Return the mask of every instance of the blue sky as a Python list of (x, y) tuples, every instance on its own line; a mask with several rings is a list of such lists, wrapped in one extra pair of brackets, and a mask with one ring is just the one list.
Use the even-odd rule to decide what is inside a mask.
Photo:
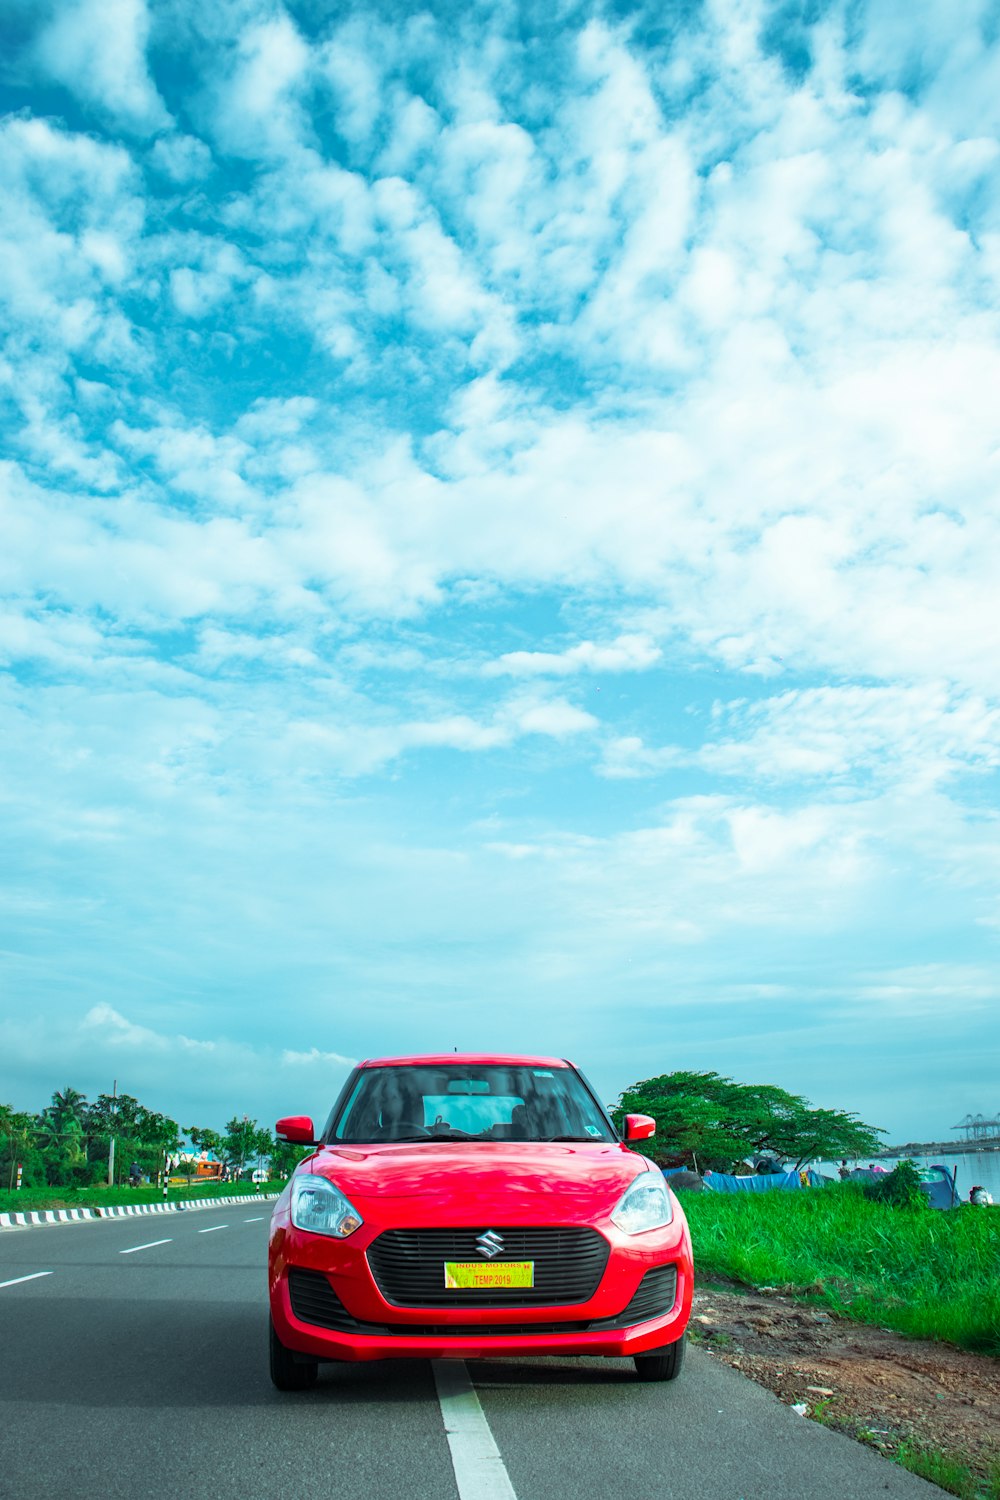
[(761, 3), (404, 6), (173, 0), (12, 0), (2, 69), (0, 471), (0, 1099), (35, 1109), (54, 1088), (123, 1089), (187, 1122), (325, 1111), (351, 1058), (459, 1046), (571, 1055), (611, 1100), (632, 1081), (683, 1066), (778, 1084), (913, 1139), (1000, 1104), (998, 1057), (1000, 390), (1000, 8), (995, 4)]

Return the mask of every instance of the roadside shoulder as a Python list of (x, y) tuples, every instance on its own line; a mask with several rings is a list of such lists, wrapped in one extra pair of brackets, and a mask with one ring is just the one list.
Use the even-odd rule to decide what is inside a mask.
[(911, 1339), (893, 1331), (856, 1322), (782, 1294), (700, 1287), (695, 1296), (690, 1336), (702, 1348), (765, 1387), (806, 1416), (866, 1443), (912, 1468), (912, 1454), (940, 1455), (985, 1481), (1000, 1471), (1000, 1361), (990, 1355), (971, 1352), (946, 1343)]
[(29, 1210), (22, 1213), (0, 1213), (0, 1230), (17, 1230), (45, 1225), (80, 1222), (91, 1222), (101, 1219), (125, 1217), (159, 1213), (171, 1213), (244, 1203), (259, 1203), (276, 1199), (280, 1194), (273, 1192), (259, 1195), (242, 1194), (186, 1201), (135, 1205), (97, 1205), (88, 1208), (72, 1209)]

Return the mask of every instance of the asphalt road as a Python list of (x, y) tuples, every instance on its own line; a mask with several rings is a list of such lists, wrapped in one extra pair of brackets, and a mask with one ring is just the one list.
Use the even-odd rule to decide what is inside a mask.
[(798, 1416), (770, 1394), (694, 1349), (677, 1383), (639, 1384), (628, 1361), (546, 1359), (438, 1364), (400, 1361), (322, 1367), (317, 1387), (300, 1395), (277, 1393), (267, 1375), (265, 1261), (268, 1203), (0, 1232), (0, 1494), (7, 1500), (58, 1494), (104, 1500), (315, 1500), (607, 1500), (929, 1500), (943, 1493), (861, 1447)]

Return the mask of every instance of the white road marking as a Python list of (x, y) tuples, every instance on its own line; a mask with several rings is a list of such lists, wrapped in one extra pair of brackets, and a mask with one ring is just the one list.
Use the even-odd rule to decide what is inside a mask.
[(3, 1282), (0, 1282), (0, 1288), (16, 1285), (53, 1274), (51, 1271), (42, 1271)]
[(516, 1500), (516, 1495), (465, 1365), (461, 1360), (432, 1360), (432, 1367), (452, 1460), (460, 1500)]
[(144, 1244), (120, 1251), (119, 1254), (129, 1254), (168, 1243), (172, 1243), (171, 1239), (167, 1238)]
[(248, 1218), (244, 1220), (245, 1223), (260, 1222), (264, 1220), (267, 1216), (258, 1216), (256, 1217)]
[(224, 1224), (224, 1225), (213, 1226), (197, 1231), (200, 1234), (215, 1232), (219, 1230), (227, 1228), (229, 1226)]

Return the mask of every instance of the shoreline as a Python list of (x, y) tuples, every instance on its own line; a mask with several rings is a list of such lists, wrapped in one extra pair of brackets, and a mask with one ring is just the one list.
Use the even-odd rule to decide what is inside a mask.
[(898, 1146), (884, 1147), (879, 1151), (871, 1154), (868, 1160), (880, 1160), (911, 1156), (925, 1156), (933, 1154), (945, 1156), (959, 1156), (1000, 1153), (1000, 1138), (990, 1138), (984, 1141), (971, 1143), (911, 1142)]

